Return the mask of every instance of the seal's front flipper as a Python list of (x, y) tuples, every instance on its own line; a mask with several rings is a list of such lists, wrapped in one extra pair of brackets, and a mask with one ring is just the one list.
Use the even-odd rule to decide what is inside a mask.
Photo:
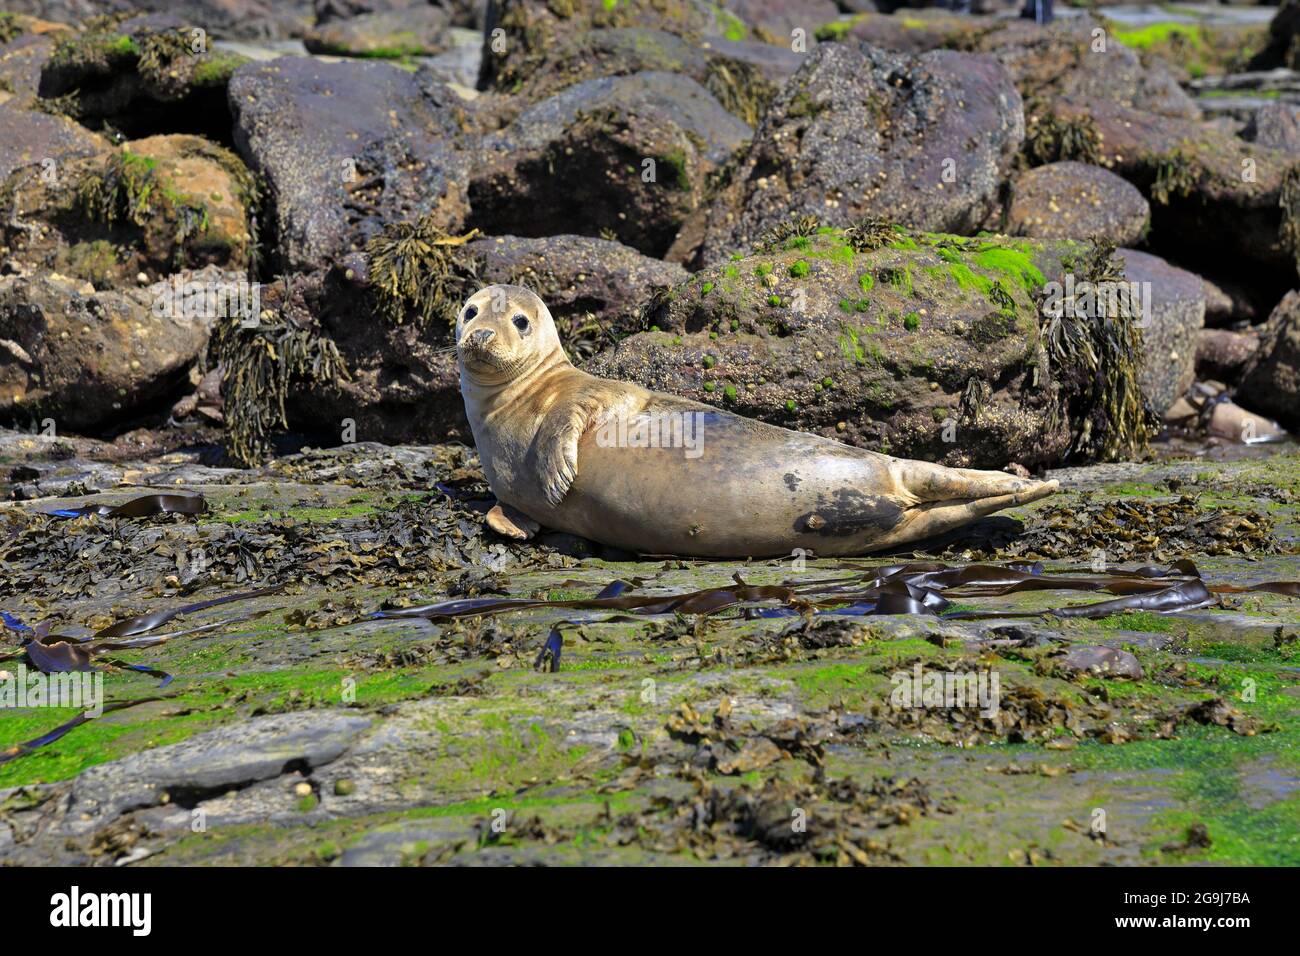
[(523, 541), (531, 539), (540, 529), (540, 525), (516, 509), (508, 505), (498, 503), (486, 514), (486, 522), (491, 529), (512, 540)]

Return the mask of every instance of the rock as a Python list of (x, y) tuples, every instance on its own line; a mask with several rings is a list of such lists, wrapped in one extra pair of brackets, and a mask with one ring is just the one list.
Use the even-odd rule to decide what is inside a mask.
[(1109, 647), (1076, 645), (1070, 647), (1063, 655), (1051, 658), (1056, 670), (1071, 674), (1140, 680), (1143, 676), (1142, 668), (1136, 657), (1130, 652)]
[(1250, 409), (1273, 417), (1293, 431), (1300, 429), (1300, 292), (1293, 291), (1287, 294), (1274, 310), (1259, 336), (1259, 349), (1245, 367), (1237, 393), (1239, 400)]
[(1286, 441), (1290, 436), (1274, 421), (1246, 410), (1226, 399), (1213, 404), (1207, 430), (1210, 435), (1241, 444), (1255, 444), (1265, 442)]
[(42, 68), (56, 46), (56, 39), (49, 35), (27, 34), (18, 37), (0, 47), (0, 103), (19, 101), (21, 105), (28, 105), (37, 95)]
[(826, 225), (846, 225), (862, 215), (876, 215), (922, 230), (962, 233), (976, 230), (996, 207), (999, 188), (1025, 133), (1020, 99), (1006, 71), (992, 58), (940, 50), (917, 57), (889, 53), (858, 42), (820, 44), (777, 97), (754, 136), (753, 144), (711, 215), (701, 255), (707, 263), (744, 250), (768, 230), (793, 216), (815, 215)]
[(1173, 266), (1156, 256), (1131, 249), (1119, 249), (1118, 256), (1124, 266), (1125, 279), (1150, 285), (1151, 313), (1142, 327), (1145, 358), (1139, 380), (1144, 393), (1157, 414), (1163, 414), (1191, 385), (1194, 380), (1198, 333), (1204, 325), (1205, 294), (1203, 281), (1200, 277)]
[(250, 40), (282, 39), (300, 35), (312, 22), (312, 0), (7, 0), (6, 9), (32, 12), (48, 19), (68, 24), (82, 23), (98, 15), (121, 15), (134, 13), (171, 14), (203, 28), (211, 38)]
[(810, 46), (817, 28), (837, 20), (840, 12), (836, 3), (831, 0), (726, 0), (725, 8), (750, 27), (756, 36), (770, 44), (790, 47), (793, 29), (802, 28)]
[(1057, 20), (1045, 27), (1024, 20), (975, 18), (938, 11), (909, 9), (890, 15), (858, 16), (847, 29), (825, 30), (822, 35), (828, 39), (840, 36), (862, 39), (886, 49), (916, 53), (945, 48), (992, 55), (1007, 68), (1025, 101), (1062, 96), (1108, 101), (1168, 116), (1197, 119), (1201, 112), (1164, 65), (1156, 61), (1145, 66), (1136, 53), (1111, 37), (1104, 51), (1094, 49), (1093, 31), (1102, 27), (1101, 23), (1087, 16)]
[(1253, 332), (1238, 332), (1225, 329), (1203, 329), (1197, 333), (1196, 350), (1196, 373), (1198, 378), (1227, 382), (1236, 382), (1248, 361), (1252, 358), (1259, 346), (1258, 336)]
[(163, 124), (172, 132), (225, 132), (224, 91), (231, 75), (246, 57), (211, 47), (205, 35), (195, 36), (195, 23), (170, 14), (153, 14), (99, 23), (86, 32), (62, 36), (42, 69), (38, 95), (45, 99), (64, 99), (66, 110), (85, 122), (108, 123), (128, 136), (147, 135)]
[(1226, 257), (1236, 260), (1233, 268), (1251, 275), (1250, 281), (1272, 286), (1280, 278), (1274, 270), (1285, 269), (1282, 280), (1296, 269), (1295, 254), (1283, 238), (1285, 224), (1300, 218), (1300, 209), (1282, 209), (1283, 185), (1294, 158), (1283, 152), (1249, 144), (1191, 121), (1159, 116), (1107, 102), (1059, 99), (1044, 103), (1039, 113), (1028, 120), (1030, 142), (1052, 130), (1075, 144), (1069, 155), (1056, 157), (1090, 162), (1111, 169), (1140, 188), (1151, 199), (1153, 248), (1161, 254), (1208, 270), (1224, 270)]
[(559, 223), (580, 234), (611, 236), (651, 256), (666, 252), (685, 218), (703, 202), (707, 176), (727, 161), (749, 136), (750, 128), (729, 113), (699, 84), (684, 76), (654, 71), (623, 77), (602, 78), (581, 82), (528, 109), (505, 130), (484, 139), (470, 175), (471, 224), (491, 233), (543, 235)]
[(632, 27), (590, 30), (579, 34), (562, 34), (507, 98), (508, 106), (533, 104), (581, 81), (606, 76), (623, 76), (645, 71), (671, 72), (686, 75), (709, 90), (728, 111), (752, 126), (756, 124), (779, 87), (799, 68), (805, 58), (786, 47), (716, 38), (704, 46), (663, 30)]
[(955, 466), (1000, 467), (1012, 461), (1028, 466), (1059, 460), (1072, 445), (1072, 432), (1094, 414), (1075, 360), (1045, 358), (1040, 348), (1039, 314), (1034, 300), (1049, 278), (1058, 281), (1086, 251), (1080, 244), (1000, 238), (967, 239), (890, 231), (871, 242), (850, 243), (853, 233), (826, 230), (791, 236), (747, 257), (710, 266), (655, 302), (640, 332), (597, 354), (588, 370), (730, 409), (743, 415), (903, 457), (921, 458)]
[(3, 231), (12, 256), (32, 268), (54, 271), (91, 281), (98, 289), (136, 285), (142, 273), (146, 282), (182, 269), (214, 265), (227, 269), (247, 270), (255, 259), (255, 240), (250, 226), (257, 199), (255, 182), (236, 155), (198, 136), (169, 135), (130, 141), (117, 150), (104, 150), (91, 158), (70, 160), (55, 168), (52, 178), (44, 167), (26, 167), (10, 177), (5, 186), (12, 195), (12, 214)]
[[(594, 29), (633, 27), (667, 31), (697, 42), (717, 35), (737, 40), (747, 39), (751, 32), (737, 16), (702, 0), (657, 0), (649, 4), (608, 3), (603, 0), (566, 0), (550, 3), (539, 0), (491, 0), (487, 14), (479, 88), (509, 92), (536, 70), (537, 65), (564, 35), (581, 33)], [(492, 49), (495, 30), (502, 30), (496, 48)]]
[(387, 223), (430, 212), (447, 231), (457, 231), (468, 210), (464, 189), (469, 161), (455, 141), (466, 120), (455, 94), (425, 71), (412, 74), (386, 63), (358, 62), (327, 63), (300, 57), (288, 57), (248, 65), (236, 72), (230, 83), (230, 107), (235, 116), (235, 142), (245, 160), (265, 177), (271, 191), (278, 268), (306, 272), (332, 264), (348, 252), (358, 250)]
[[(53, 418), (59, 430), (77, 430), (121, 422), (132, 412), (157, 400), (184, 379), (188, 367), (205, 351), (212, 315), (185, 315), (183, 309), (162, 308), (160, 290), (138, 289), (96, 292), (90, 284), (51, 273), (29, 278), (0, 276), (0, 415), (12, 420)], [(211, 269), (179, 277), (208, 285), (237, 282), (242, 278)]]
[(1260, 70), (1282, 67), (1300, 71), (1300, 0), (1282, 0), (1276, 14), (1270, 23), (1267, 45), (1250, 62), (1249, 69)]
[(68, 118), (24, 109), (12, 103), (0, 104), (0, 180), (6, 179), (19, 168), (34, 166), (48, 178), (52, 175), (58, 177), (60, 164), (75, 158), (93, 156), (107, 152), (109, 145), (103, 138), (87, 130)]
[(449, 48), (450, 12), (439, 6), (416, 6), (397, 12), (365, 13), (349, 19), (335, 20), (314, 27), (304, 35), (304, 43), (308, 51), (315, 53), (382, 58), (434, 55)]
[(1300, 105), (1281, 101), (1270, 101), (1255, 111), (1243, 134), (1243, 138), (1267, 148), (1287, 151), (1293, 155), (1300, 154)]
[(1007, 231), (1012, 234), (1043, 238), (1102, 238), (1121, 246), (1137, 244), (1145, 235), (1150, 213), (1147, 201), (1137, 189), (1122, 178), (1102, 168), (1074, 162), (1061, 162), (1034, 168), (1017, 177), (1012, 186), (1012, 196), (1007, 215)]
[(850, 20), (827, 24), (818, 31), (818, 40), (852, 39), (864, 41), (873, 46), (893, 51), (917, 54), (937, 49), (968, 49), (980, 34), (1001, 27), (1000, 23), (951, 13), (935, 8), (918, 10), (909, 8), (903, 12), (891, 14), (868, 12), (859, 14)]
[[(306, 285), (300, 294), (309, 314), (317, 318), (321, 329), (336, 345), (351, 371), (351, 380), (331, 385), (301, 385), (289, 403), (290, 421), (299, 429), (337, 432), (338, 422), (347, 417), (356, 421), (358, 440), (398, 441), (401, 436), (467, 437), (455, 355), (450, 352), (450, 316), (426, 324), (357, 323), (358, 313), (374, 313), (373, 303), (358, 296), (355, 286), (340, 287), (336, 277), (315, 276), (299, 280)], [(465, 246), (466, 272), (475, 275), (473, 288), (493, 283), (521, 283), (544, 296), (570, 355), (578, 364), (609, 339), (610, 330), (630, 324), (640, 308), (656, 291), (684, 281), (686, 274), (680, 267), (646, 257), (618, 243), (582, 236), (527, 238), (506, 236), (471, 241)]]
[(197, 802), (299, 769), (308, 770), (336, 761), (371, 724), (371, 717), (339, 711), (315, 710), (304, 713), (288, 713), (259, 717), (206, 731), (179, 743), (142, 751), (125, 758), (91, 767), (77, 777), (72, 787), (63, 829), (74, 833), (103, 826), (127, 811), (169, 803), (191, 808)]
[[(562, 337), (572, 323), (593, 321), (603, 333), (636, 316), (657, 290), (668, 289), (686, 280), (687, 272), (678, 265), (643, 256), (635, 250), (615, 242), (581, 236), (561, 235), (541, 238), (497, 237), (470, 242), (466, 251), (475, 259), (482, 284), (497, 283), (525, 285), (541, 296), (561, 327)], [(572, 340), (566, 342), (571, 358), (579, 363), (588, 356), (574, 353)]]
[(1216, 277), (1213, 281), (1207, 278), (1203, 279), (1206, 293), (1206, 326), (1221, 326), (1233, 323), (1255, 323), (1261, 321), (1273, 303), (1259, 305), (1261, 290), (1230, 280)]
[(1200, 118), (1200, 110), (1167, 69), (1157, 62), (1144, 65), (1135, 52), (1110, 37), (1103, 50), (1096, 48), (1093, 31), (1103, 26), (1099, 21), (1087, 16), (1056, 20), (1045, 28), (1027, 20), (1009, 20), (1002, 29), (982, 33), (969, 48), (992, 55), (1010, 71), (1025, 102), (1068, 96), (1083, 101), (1112, 103), (1161, 115), (1192, 120)]

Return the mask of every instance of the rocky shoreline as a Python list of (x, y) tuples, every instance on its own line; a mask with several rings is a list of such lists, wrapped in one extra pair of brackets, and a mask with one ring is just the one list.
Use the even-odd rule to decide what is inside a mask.
[[(0, 863), (74, 865), (564, 863), (1108, 864), (1300, 862), (1300, 665), (1295, 583), (1300, 529), (1300, 292), (1300, 6), (1065, 9), (1040, 26), (999, 0), (980, 0), (973, 15), (860, 0), (683, 0), (217, 3), (15, 0), (0, 21), (0, 672), (103, 676), (106, 713), (78, 724), (74, 707), (0, 707)], [(451, 333), (463, 297), (490, 283), (526, 284), (546, 300), (579, 367), (893, 455), (1060, 479), (1060, 496), (981, 521), (960, 537), (862, 561), (699, 562), (618, 553), (563, 534), (510, 543), (482, 524), (491, 500), (464, 420)], [(1109, 595), (955, 588), (941, 610), (895, 615), (751, 598), (716, 613), (621, 614), (570, 606), (606, 592), (667, 599), (742, 582), (772, 596), (840, 575), (867, 582), (889, 563), (1036, 568), (1044, 582), (1150, 576), (1208, 589), (1211, 601), (1166, 615), (1131, 604), (1094, 617), (1056, 613)], [(994, 709), (894, 701), (913, 671), (1000, 679)], [(422, 605), (494, 597), (536, 605), (477, 617), (392, 617)], [(157, 494), (203, 503), (171, 514), (110, 508)], [(790, 806), (808, 810), (807, 830), (789, 829)]]

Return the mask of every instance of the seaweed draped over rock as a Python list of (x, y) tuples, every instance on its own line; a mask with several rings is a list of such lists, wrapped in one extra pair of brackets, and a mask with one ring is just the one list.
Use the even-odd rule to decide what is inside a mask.
[[(1048, 281), (1116, 278), (1110, 249), (1091, 249), (1078, 243), (907, 232), (876, 217), (838, 231), (806, 217), (776, 226), (761, 237), (754, 252), (705, 269), (651, 303), (642, 317), (640, 330), (593, 358), (591, 371), (733, 410), (740, 414), (892, 454), (966, 467), (1053, 464), (1069, 457), (1094, 458), (1138, 453), (1146, 444), (1150, 419), (1137, 374), (1144, 361), (1140, 333), (1131, 321), (1047, 318), (1038, 308)], [(1153, 363), (1154, 374), (1166, 377), (1175, 370)]]
[(247, 326), (239, 316), (221, 320), (214, 328), (211, 347), (223, 369), (222, 382), (227, 428), (227, 449), (232, 458), (247, 467), (259, 463), (270, 449), (272, 433), (278, 428), (288, 426), (285, 403), (291, 384), (300, 379), (332, 384), (348, 377), (347, 367), (331, 339), (285, 321)]
[(451, 331), (461, 302), (480, 286), (499, 282), (527, 286), (545, 298), (570, 353), (579, 361), (609, 341), (614, 330), (631, 317), (655, 289), (671, 287), (687, 277), (682, 267), (647, 257), (616, 242), (580, 236), (474, 238), (448, 235), (431, 215), (390, 224), (361, 251), (344, 257), (337, 268), (292, 276), (263, 289), (263, 309), (277, 317), (248, 329), (229, 324), (220, 331), (218, 359), (228, 380), (241, 373), (246, 379), (237, 397), (225, 392), (231, 452), (241, 460), (257, 460), (266, 452), (272, 430), (285, 427), (337, 436), (343, 420), (352, 419), (356, 441), (442, 440), (467, 437)]

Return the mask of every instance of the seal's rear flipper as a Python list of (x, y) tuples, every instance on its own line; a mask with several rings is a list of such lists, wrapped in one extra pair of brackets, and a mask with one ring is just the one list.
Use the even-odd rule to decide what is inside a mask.
[(888, 537), (888, 544), (919, 540), (943, 534), (998, 511), (1031, 503), (1055, 493), (1059, 488), (1059, 482), (1020, 478), (999, 472), (949, 468), (924, 462), (899, 461), (897, 476), (906, 493), (916, 499), (916, 503), (906, 508), (903, 520)]
[(531, 539), (541, 528), (538, 523), (511, 506), (498, 503), (486, 514), (486, 522), (491, 529), (504, 536), (513, 540), (523, 541)]

